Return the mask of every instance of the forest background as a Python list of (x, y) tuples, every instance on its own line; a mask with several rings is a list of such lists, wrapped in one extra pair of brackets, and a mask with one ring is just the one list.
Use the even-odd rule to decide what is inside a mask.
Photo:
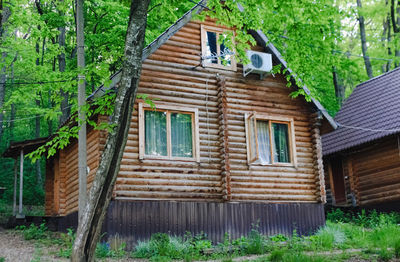
[[(107, 85), (110, 76), (121, 68), (127, 27), (129, 16), (130, 0), (86, 0), (84, 7), (85, 55), (86, 63), (85, 72), (79, 72), (77, 68), (76, 21), (75, 4), (73, 0), (0, 0), (0, 155), (14, 141), (20, 141), (53, 135), (61, 124), (72, 114), (77, 111), (77, 74), (82, 73), (86, 75), (86, 93), (88, 97), (103, 83)], [(261, 1), (239, 1), (247, 10), (256, 11), (258, 16), (248, 15), (249, 19), (261, 18), (250, 23), (259, 25), (282, 54), (289, 66), (309, 88), (312, 96), (320, 101), (333, 117), (357, 84), (394, 69), (400, 62), (400, 1), (388, 0), (303, 0), (285, 1), (271, 0)], [(197, 3), (191, 0), (153, 0), (149, 9), (146, 36), (147, 45)], [(24, 203), (28, 205), (43, 205), (44, 199), (45, 156), (37, 162), (25, 161), (24, 180)], [(0, 187), (6, 188), (2, 203), (12, 203), (14, 176), (14, 160), (0, 157)], [(244, 44), (248, 39), (242, 34), (237, 36), (239, 56), (244, 50)], [(237, 18), (228, 15), (220, 22), (238, 24)], [(305, 95), (297, 91), (294, 96)]]

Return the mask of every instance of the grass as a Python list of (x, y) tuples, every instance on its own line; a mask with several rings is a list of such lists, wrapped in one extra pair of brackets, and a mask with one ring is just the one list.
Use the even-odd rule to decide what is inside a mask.
[[(0, 199), (0, 224), (6, 224), (8, 220), (9, 217), (12, 216), (13, 209), (13, 205), (8, 203), (4, 199)], [(44, 216), (44, 206), (38, 206), (24, 205), (23, 208), (23, 213), (27, 216)]]
[[(400, 258), (400, 214), (380, 214), (376, 212), (362, 212), (354, 214), (346, 214), (339, 210), (335, 210), (327, 215), (328, 219), (326, 225), (318, 230), (313, 236), (299, 236), (295, 230), (291, 236), (277, 235), (268, 237), (260, 233), (257, 225), (253, 225), (249, 234), (238, 239), (233, 239), (227, 234), (222, 242), (215, 245), (209, 240), (205, 234), (193, 235), (188, 233), (183, 237), (170, 236), (164, 233), (153, 234), (150, 240), (137, 243), (136, 247), (130, 253), (126, 251), (126, 243), (117, 235), (104, 242), (98, 244), (96, 250), (96, 259), (111, 258), (121, 259), (129, 256), (135, 258), (143, 258), (152, 261), (162, 261), (181, 260), (185, 261), (218, 259), (222, 261), (230, 261), (234, 258), (239, 256), (258, 255), (257, 261), (345, 261), (350, 258), (380, 261), (389, 261), (395, 258)], [(69, 229), (68, 233), (56, 234), (48, 231), (44, 223), (38, 226), (20, 227), (18, 229), (25, 239), (34, 241), (43, 245), (55, 245), (59, 246), (56, 256), (69, 258), (76, 233)], [(37, 251), (39, 257), (41, 250), (38, 246)]]

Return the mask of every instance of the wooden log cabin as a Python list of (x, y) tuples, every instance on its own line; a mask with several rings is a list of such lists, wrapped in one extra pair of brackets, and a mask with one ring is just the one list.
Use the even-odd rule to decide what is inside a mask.
[[(215, 241), (221, 241), (225, 233), (230, 233), (232, 237), (239, 237), (248, 233), (253, 225), (257, 223), (261, 232), (267, 234), (292, 234), (293, 230), (306, 235), (325, 223), (324, 211), (325, 195), (320, 136), (321, 125), (329, 129), (335, 124), (318, 101), (306, 102), (304, 98), (290, 98), (289, 94), (299, 87), (309, 92), (306, 86), (288, 88), (286, 76), (269, 74), (261, 79), (259, 74), (243, 75), (243, 65), (237, 63), (229, 53), (221, 54), (225, 48), (218, 44), (218, 39), (227, 29), (209, 18), (202, 22), (191, 19), (192, 15), (202, 10), (202, 5), (196, 5), (144, 50), (142, 74), (138, 93), (145, 94), (154, 101), (156, 109), (152, 109), (140, 99), (136, 101), (127, 143), (123, 156), (118, 177), (104, 227), (108, 234), (118, 234), (129, 243), (150, 237), (152, 233), (161, 232), (182, 235), (187, 231), (194, 233), (204, 232)], [(59, 216), (61, 228), (76, 223), (78, 206), (78, 175), (77, 142), (75, 141), (48, 161), (46, 184), (46, 215)], [(88, 188), (93, 179), (107, 136), (106, 131), (90, 130), (87, 139), (89, 175)], [(251, 32), (258, 44), (252, 50), (271, 54), (273, 65), (286, 64), (278, 51), (261, 31)], [(113, 87), (118, 84), (120, 73), (112, 76)], [(99, 116), (99, 121), (108, 121), (105, 117)], [(104, 90), (100, 89), (96, 95), (102, 95)]]
[(326, 173), (325, 182), (327, 190), (328, 205), (337, 206), (351, 206), (370, 209), (378, 209), (382, 211), (400, 210), (400, 96), (400, 71), (398, 68), (367, 81), (357, 86), (338, 113), (335, 118), (339, 128), (330, 133), (323, 135), (323, 146), (324, 164)]

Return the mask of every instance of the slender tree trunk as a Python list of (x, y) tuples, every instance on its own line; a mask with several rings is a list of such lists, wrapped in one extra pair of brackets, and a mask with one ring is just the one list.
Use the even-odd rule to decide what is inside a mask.
[[(2, 108), (4, 104), (6, 88), (6, 67), (5, 65), (1, 68), (0, 75), (0, 141), (3, 133), (3, 126), (4, 116)], [(1, 56), (1, 63), (5, 63), (5, 59), (7, 55), (7, 53), (3, 52)]]
[(142, 65), (142, 56), (145, 32), (147, 21), (147, 11), (150, 0), (131, 0), (130, 18), (126, 38), (124, 60), (122, 71), (122, 75), (115, 100), (114, 112), (111, 119), (111, 123), (114, 127), (108, 136), (105, 148), (94, 180), (91, 187), (89, 198), (79, 224), (71, 258), (72, 261), (93, 261), (95, 248), (100, 237), (101, 229), (119, 170), (124, 148), (126, 144), (133, 108), (140, 77)]
[[(384, 18), (382, 23), (383, 29), (381, 39), (382, 44), (382, 48), (386, 48), (388, 51), (388, 55), (391, 55), (390, 44), (390, 12), (388, 12), (386, 17)], [(382, 65), (382, 72), (388, 72), (390, 69), (390, 61), (386, 62), (388, 63)], [(385, 2), (386, 8), (388, 5), (388, 0), (386, 0)]]
[(10, 139), (13, 140), (14, 134), (14, 125), (15, 127), (14, 123), (16, 114), (16, 108), (15, 103), (12, 103), (11, 105), (10, 120), (9, 124), (10, 132)]
[[(51, 118), (50, 117), (47, 121), (48, 127), (48, 135), (51, 136), (53, 132), (53, 122)], [(50, 111), (53, 107), (52, 98), (52, 92), (50, 88), (48, 91), (48, 106), (50, 109)]]
[[(15, 103), (12, 103), (11, 106), (10, 118), (9, 125), (9, 130), (10, 140), (14, 140), (14, 128), (15, 122), (14, 124), (16, 113), (16, 108)], [(18, 56), (18, 53), (17, 53), (14, 58), (13, 62), (11, 64), (10, 69), (11, 67), (10, 85), (10, 90), (13, 90), (14, 78), (14, 63), (16, 60)]]
[[(42, 185), (42, 176), (41, 171), (40, 160), (37, 160), (35, 164), (36, 169), (37, 181), (37, 185), (40, 186)], [(39, 138), (40, 136), (40, 116), (41, 115), (37, 114), (35, 120), (35, 138)], [(40, 101), (38, 98), (36, 101), (36, 105), (40, 108)]]
[(81, 73), (85, 68), (84, 34), (84, 27), (83, 4), (84, 0), (76, 0), (76, 7), (77, 9), (76, 14), (76, 18), (77, 50), (77, 62), (78, 70), (82, 71), (78, 75), (78, 119), (80, 128), (78, 134), (78, 167), (79, 179), (78, 216), (79, 222), (83, 213), (84, 207), (87, 201), (87, 164), (86, 121), (85, 112), (84, 107), (86, 103), (86, 90), (85, 75)]
[(369, 56), (368, 55), (367, 48), (366, 35), (364, 18), (360, 13), (362, 6), (361, 0), (357, 0), (357, 4), (359, 17), (358, 18), (359, 22), (360, 34), (362, 51), (364, 60), (365, 66), (367, 73), (368, 77), (371, 78), (373, 77), (372, 67)]
[[(61, 103), (61, 110), (62, 114), (60, 118), (60, 124), (64, 123), (68, 118), (70, 114), (69, 103), (69, 97), (68, 92), (66, 92), (62, 89), (61, 88), (60, 92), (63, 99)], [(59, 35), (58, 42), (61, 49), (64, 50), (66, 45), (65, 41), (65, 37), (66, 31), (65, 26), (58, 28), (59, 32)], [(63, 51), (62, 53), (58, 55), (58, 60), (59, 72), (65, 72), (66, 65), (66, 61), (65, 54)]]
[(343, 81), (340, 81), (338, 76), (336, 67), (334, 66), (332, 67), (333, 81), (335, 89), (335, 94), (339, 104), (341, 106), (344, 100), (345, 96), (345, 87), (341, 82)]
[[(387, 32), (387, 48), (388, 56), (390, 57), (392, 56), (392, 52), (390, 44), (391, 42), (391, 32), (390, 17), (388, 13), (387, 22), (388, 29)], [(391, 61), (388, 61), (386, 65), (386, 72), (390, 71), (391, 65)]]
[[(7, 52), (2, 52), (1, 55), (0, 66), (1, 64), (0, 77), (0, 141), (3, 133), (3, 125), (4, 117), (3, 110), (1, 110), (4, 104), (5, 95), (6, 89), (6, 68), (5, 61), (7, 56)], [(6, 24), (11, 14), (10, 8), (8, 6), (4, 6), (3, 1), (4, 0), (0, 0), (0, 46), (5, 36), (6, 38)]]

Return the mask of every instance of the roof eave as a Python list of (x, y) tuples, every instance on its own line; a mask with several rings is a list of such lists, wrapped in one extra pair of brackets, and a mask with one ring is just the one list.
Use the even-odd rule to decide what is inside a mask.
[[(287, 63), (284, 59), (281, 54), (273, 44), (269, 41), (268, 37), (264, 34), (262, 30), (258, 29), (260, 30), (253, 31), (257, 34), (258, 37), (269, 50), (271, 50), (272, 54), (287, 71), (290, 76), (294, 79), (297, 77), (297, 82), (302, 82), (302, 81), (293, 71), (293, 70), (288, 67)], [(320, 102), (311, 96), (311, 92), (305, 84), (301, 87), (303, 89), (306, 94), (310, 96), (311, 100), (315, 106), (322, 114), (332, 127), (333, 129), (337, 129), (338, 127), (337, 123), (335, 121), (329, 114), (326, 109), (322, 106)]]

